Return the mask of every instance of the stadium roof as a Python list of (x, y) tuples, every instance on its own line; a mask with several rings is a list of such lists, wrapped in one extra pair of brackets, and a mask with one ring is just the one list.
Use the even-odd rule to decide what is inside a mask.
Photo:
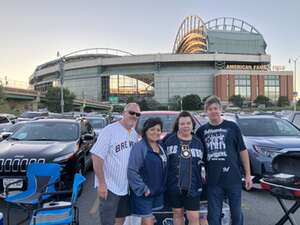
[(222, 17), (213, 19), (205, 22), (198, 16), (190, 16), (185, 18), (180, 26), (174, 42), (173, 53), (185, 54), (202, 53), (218, 53), (241, 54), (266, 54), (266, 43), (261, 33), (253, 26), (245, 21), (236, 18), (228, 17)]

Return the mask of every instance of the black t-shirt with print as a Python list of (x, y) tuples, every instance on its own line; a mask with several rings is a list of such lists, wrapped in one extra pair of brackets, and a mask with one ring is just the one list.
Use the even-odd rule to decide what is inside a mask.
[(242, 178), (241, 167), (240, 152), (246, 149), (240, 129), (236, 123), (227, 120), (223, 120), (221, 124), (214, 126), (209, 123), (202, 126), (197, 130), (196, 135), (201, 139), (204, 144), (204, 159), (207, 165), (207, 173), (208, 185), (219, 185), (227, 187), (231, 185), (237, 184), (241, 183)]

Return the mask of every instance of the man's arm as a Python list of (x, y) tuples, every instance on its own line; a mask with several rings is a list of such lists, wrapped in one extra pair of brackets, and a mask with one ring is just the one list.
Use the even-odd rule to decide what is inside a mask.
[(250, 190), (251, 189), (253, 184), (252, 183), (251, 175), (250, 162), (248, 151), (246, 148), (245, 150), (244, 150), (240, 152), (240, 156), (243, 166), (245, 174), (245, 186), (246, 190)]
[(92, 158), (94, 171), (98, 180), (98, 193), (101, 198), (106, 199), (107, 197), (107, 188), (105, 179), (104, 174), (103, 168), (104, 160), (101, 158), (93, 154), (92, 153)]

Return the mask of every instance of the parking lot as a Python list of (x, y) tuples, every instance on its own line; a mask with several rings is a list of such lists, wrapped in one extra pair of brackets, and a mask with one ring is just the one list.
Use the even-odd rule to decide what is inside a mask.
[[(32, 155), (26, 156), (30, 159), (35, 158), (42, 159), (46, 156), (45, 152), (49, 151), (49, 155), (54, 155), (55, 160), (60, 164), (65, 165), (65, 173), (69, 174), (86, 171), (89, 165), (89, 151), (101, 129), (108, 124), (104, 116), (87, 116), (73, 119), (51, 118), (39, 118), (32, 121), (20, 121), (6, 130), (9, 134), (2, 133), (4, 139), (9, 139), (0, 142), (1, 148), (7, 150), (1, 152), (3, 160), (1, 162), (3, 177), (7, 177), (6, 170), (15, 169), (14, 167), (4, 167), (9, 161), (11, 157), (15, 159), (15, 155), (10, 155), (9, 147), (14, 146), (13, 150), (14, 154), (19, 155), (24, 153), (24, 146), (28, 148), (27, 152)], [(263, 160), (258, 162), (266, 165), (270, 162), (269, 158), (273, 157), (272, 148), (268, 149), (258, 147), (264, 144), (265, 136), (265, 131), (268, 131), (267, 136), (270, 146), (293, 149), (298, 151), (300, 144), (298, 130), (285, 120), (282, 120), (272, 115), (249, 115), (223, 114), (226, 119), (234, 119), (238, 122), (247, 141), (247, 147), (250, 153), (256, 154), (255, 151), (259, 151), (259, 157), (251, 160)], [(256, 188), (250, 192), (243, 192), (243, 200), (242, 205), (244, 213), (244, 217), (245, 225), (274, 225), (284, 214), (277, 200), (267, 192), (258, 188)], [(93, 185), (94, 176), (92, 171), (88, 171), (86, 174), (87, 181), (84, 185), (83, 191), (77, 203), (80, 211), (79, 223), (85, 225), (100, 224), (95, 199), (97, 199), (97, 193)], [(172, 128), (177, 112), (157, 112), (151, 112), (143, 113), (139, 121), (141, 123), (149, 117), (159, 116), (163, 119), (165, 126), (165, 133), (171, 132)], [(14, 224), (18, 221), (25, 217), (25, 213), (20, 209), (14, 207), (11, 211), (11, 219), (10, 224)], [(75, 156), (69, 158), (55, 156), (63, 154), (67, 155), (74, 150), (81, 152), (80, 157), (75, 157), (76, 161), (69, 160)], [(264, 129), (261, 136), (256, 136), (258, 131), (262, 131), (256, 129), (257, 124), (264, 124), (264, 128), (269, 124), (269, 129)], [(194, 115), (198, 127), (205, 122), (205, 117), (201, 117)], [(7, 205), (0, 199), (0, 212), (6, 213)], [(300, 210), (294, 215), (295, 221), (300, 222)], [(138, 130), (143, 125), (138, 123), (136, 129)], [(39, 152), (35, 150), (32, 153), (32, 147), (38, 148)], [(281, 131), (280, 129), (284, 124), (287, 128)], [(69, 182), (66, 175), (62, 180)], [(20, 162), (17, 169), (23, 169)], [(287, 202), (287, 206), (291, 206), (292, 202)], [(290, 131), (290, 138), (285, 134)], [(29, 149), (26, 143), (28, 143), (32, 146)], [(51, 149), (57, 149), (53, 153)], [(297, 165), (292, 168), (296, 169)]]
[[(255, 190), (248, 193), (243, 191), (243, 203), (244, 217), (245, 225), (274, 225), (283, 214), (282, 210), (276, 200), (266, 192), (261, 190)], [(87, 181), (85, 184), (83, 192), (79, 199), (78, 204), (80, 211), (80, 224), (87, 225), (91, 225), (100, 224), (99, 221), (98, 213), (91, 214), (90, 212), (92, 208), (97, 194), (95, 189), (93, 187), (93, 173), (89, 172), (87, 175)], [(13, 220), (12, 222), (24, 217), (24, 213), (20, 210), (15, 209), (11, 211)], [(295, 221), (300, 222), (300, 210), (294, 215)], [(6, 205), (2, 202), (0, 202), (0, 211), (5, 211)]]

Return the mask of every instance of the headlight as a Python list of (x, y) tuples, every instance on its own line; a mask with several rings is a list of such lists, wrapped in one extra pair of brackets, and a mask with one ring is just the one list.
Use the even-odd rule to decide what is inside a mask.
[(253, 145), (253, 149), (256, 150), (254, 151), (265, 156), (269, 158), (273, 158), (282, 152), (280, 152), (281, 149), (274, 147), (265, 146)]
[(74, 153), (70, 153), (56, 158), (52, 161), (54, 162), (59, 162), (67, 160), (74, 155)]

